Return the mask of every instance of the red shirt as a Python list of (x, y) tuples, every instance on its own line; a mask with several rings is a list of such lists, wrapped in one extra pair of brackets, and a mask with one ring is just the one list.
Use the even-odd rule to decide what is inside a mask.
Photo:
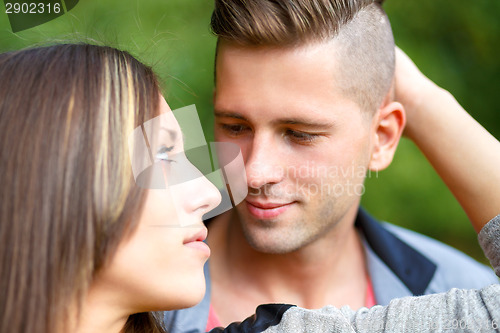
[[(206, 329), (207, 332), (211, 330), (216, 327), (220, 327), (223, 326), (220, 321), (211, 303), (209, 307), (209, 312)], [(376, 302), (372, 284), (371, 280), (368, 275), (367, 280), (367, 289), (365, 301), (365, 307), (369, 308), (377, 304), (376, 303)]]

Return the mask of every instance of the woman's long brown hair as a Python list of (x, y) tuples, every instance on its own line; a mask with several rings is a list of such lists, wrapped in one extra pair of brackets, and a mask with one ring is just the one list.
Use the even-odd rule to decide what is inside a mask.
[[(145, 197), (145, 193), (134, 184), (128, 153), (127, 136), (134, 128), (158, 114), (158, 82), (152, 70), (139, 62), (126, 52), (107, 47), (82, 44), (64, 44), (0, 54), (0, 291), (0, 332), (30, 332), (50, 333), (70, 331), (68, 319), (75, 316), (94, 276), (112, 257), (120, 241), (133, 231)], [(126, 331), (138, 326), (142, 332), (161, 332), (150, 313), (130, 316)]]

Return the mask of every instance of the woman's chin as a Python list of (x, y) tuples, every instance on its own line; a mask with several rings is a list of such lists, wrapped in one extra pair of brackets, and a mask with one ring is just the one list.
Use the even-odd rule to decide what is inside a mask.
[(203, 287), (201, 288), (196, 288), (196, 290), (193, 288), (188, 292), (182, 296), (180, 303), (176, 308), (187, 308), (192, 307), (200, 303), (203, 299), (205, 295), (205, 284), (203, 281)]
[(196, 305), (202, 301), (205, 295), (206, 286), (204, 279), (201, 283), (193, 283), (190, 288), (179, 288), (177, 293), (171, 293), (168, 299), (168, 304), (164, 304), (156, 309), (151, 309), (148, 311), (167, 311), (186, 308), (192, 307)]

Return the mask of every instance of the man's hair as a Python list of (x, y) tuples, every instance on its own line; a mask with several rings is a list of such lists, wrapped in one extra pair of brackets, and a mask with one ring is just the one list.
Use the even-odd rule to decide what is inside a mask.
[(365, 110), (377, 110), (390, 88), (394, 72), (394, 41), (389, 21), (381, 6), (383, 0), (215, 0), (215, 7), (211, 21), (212, 32), (222, 41), (242, 46), (265, 47), (295, 47), (308, 44), (334, 41), (335, 49), (332, 60), (337, 61), (340, 77), (338, 83), (343, 92), (356, 101)]

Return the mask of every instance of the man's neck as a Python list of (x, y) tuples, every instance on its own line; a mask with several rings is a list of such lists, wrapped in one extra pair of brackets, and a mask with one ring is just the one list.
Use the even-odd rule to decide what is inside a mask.
[[(285, 254), (268, 254), (256, 251), (247, 243), (235, 214), (228, 213), (213, 221), (209, 228), (209, 243), (212, 249), (212, 258), (210, 262), (212, 285), (212, 303), (223, 324), (227, 324), (232, 321), (241, 320), (254, 311), (256, 306), (262, 303), (289, 303), (308, 308), (317, 308), (330, 304), (340, 306), (348, 304), (353, 308), (358, 308), (364, 305), (366, 290), (366, 275), (364, 252), (359, 235), (353, 225), (356, 212), (352, 212), (345, 215), (346, 220), (312, 243), (296, 251)], [(247, 311), (239, 316), (239, 311)]]

